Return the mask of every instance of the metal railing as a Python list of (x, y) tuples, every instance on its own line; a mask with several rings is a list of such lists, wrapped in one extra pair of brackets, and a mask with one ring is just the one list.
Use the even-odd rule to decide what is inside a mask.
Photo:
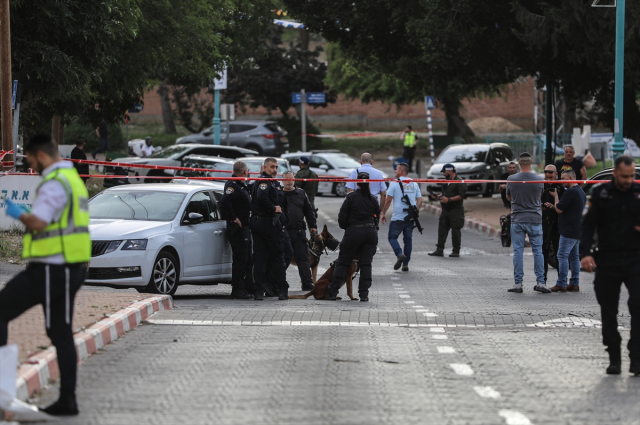
[(485, 141), (487, 144), (492, 143), (504, 143), (510, 146), (516, 158), (517, 159), (521, 153), (528, 152), (532, 157), (534, 163), (540, 163), (544, 162), (544, 146), (542, 137), (538, 135), (504, 134), (496, 134), (494, 135), (485, 135)]

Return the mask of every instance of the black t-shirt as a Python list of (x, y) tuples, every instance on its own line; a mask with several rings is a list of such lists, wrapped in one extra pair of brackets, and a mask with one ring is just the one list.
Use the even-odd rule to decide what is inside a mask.
[(580, 186), (576, 185), (571, 188), (566, 190), (562, 197), (557, 204), (557, 208), (563, 212), (559, 216), (558, 221), (559, 231), (562, 236), (573, 239), (579, 239), (583, 213), (586, 202), (586, 196)]
[[(71, 152), (70, 159), (87, 160), (87, 157), (83, 150), (76, 146)], [(74, 162), (74, 166), (78, 172), (78, 174), (89, 174), (89, 165), (80, 163)]]
[(100, 138), (107, 138), (108, 136), (108, 127), (106, 122), (100, 122), (98, 126), (98, 131), (100, 135)]
[(586, 176), (582, 176), (581, 171), (585, 164), (582, 161), (575, 158), (569, 163), (565, 162), (564, 158), (563, 158), (556, 161), (555, 165), (558, 175), (558, 179), (561, 179), (562, 172), (566, 170), (572, 170), (575, 172), (577, 180), (582, 180), (586, 178)]

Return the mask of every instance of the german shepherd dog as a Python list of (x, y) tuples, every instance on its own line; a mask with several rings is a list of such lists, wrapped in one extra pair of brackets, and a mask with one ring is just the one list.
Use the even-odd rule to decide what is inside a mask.
[[(328, 249), (334, 252), (338, 247), (340, 242), (332, 235), (329, 232), (326, 225), (324, 225), (322, 232), (311, 238), (308, 242), (308, 252), (309, 262), (312, 272), (312, 277), (314, 285), (317, 283), (317, 271), (321, 255)], [(294, 257), (291, 261), (290, 265), (297, 265)]]
[[(327, 270), (314, 285), (314, 289), (303, 295), (289, 295), (289, 299), (306, 299), (313, 295), (316, 300), (323, 300), (327, 298), (328, 292), (328, 288), (332, 281), (335, 267), (335, 262), (332, 262)], [(357, 260), (351, 261), (351, 263), (345, 275), (345, 281), (340, 285), (341, 289), (346, 283), (347, 289), (347, 294), (351, 300), (359, 300), (353, 296), (353, 280), (359, 269), (359, 264)], [(341, 297), (336, 297), (337, 299), (341, 299)]]

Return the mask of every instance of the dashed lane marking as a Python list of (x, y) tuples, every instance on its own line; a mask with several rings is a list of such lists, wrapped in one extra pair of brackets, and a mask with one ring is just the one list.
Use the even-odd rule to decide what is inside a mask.
[(468, 376), (473, 375), (474, 372), (470, 366), (466, 364), (457, 363), (453, 363), (449, 365), (454, 371), (455, 373), (459, 375)]
[(413, 304), (416, 302), (412, 301), (404, 301), (405, 304)]
[(431, 327), (430, 330), (431, 332), (436, 333), (443, 333), (445, 332), (444, 328), (440, 327)]
[(444, 340), (448, 339), (447, 335), (441, 334), (433, 334), (432, 337), (432, 339), (437, 339)]
[(444, 354), (452, 354), (456, 352), (454, 348), (449, 346), (438, 346), (437, 349), (439, 353)]
[(507, 425), (531, 425), (530, 420), (524, 415), (517, 411), (504, 409), (499, 411), (499, 415), (505, 419)]
[(402, 298), (411, 298), (410, 295), (400, 294), (399, 297)]
[(497, 399), (501, 397), (500, 393), (492, 388), (488, 386), (474, 386), (474, 389), (479, 396), (486, 398)]
[(435, 317), (439, 316), (435, 313), (430, 312), (426, 312), (422, 314), (426, 317)]

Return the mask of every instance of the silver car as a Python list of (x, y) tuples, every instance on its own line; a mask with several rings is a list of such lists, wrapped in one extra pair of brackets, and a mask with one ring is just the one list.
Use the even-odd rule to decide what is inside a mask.
[[(499, 180), (506, 171), (509, 162), (514, 159), (514, 155), (509, 145), (502, 143), (494, 143), (490, 144), (457, 144), (447, 146), (438, 157), (435, 164), (431, 167), (427, 174), (427, 179), (443, 179), (442, 166), (449, 163), (455, 166), (458, 177), (464, 180)], [(485, 197), (490, 197), (497, 192), (497, 184), (491, 183), (467, 183), (467, 195), (481, 195)], [(427, 188), (439, 190), (439, 185), (435, 183), (429, 183)]]

